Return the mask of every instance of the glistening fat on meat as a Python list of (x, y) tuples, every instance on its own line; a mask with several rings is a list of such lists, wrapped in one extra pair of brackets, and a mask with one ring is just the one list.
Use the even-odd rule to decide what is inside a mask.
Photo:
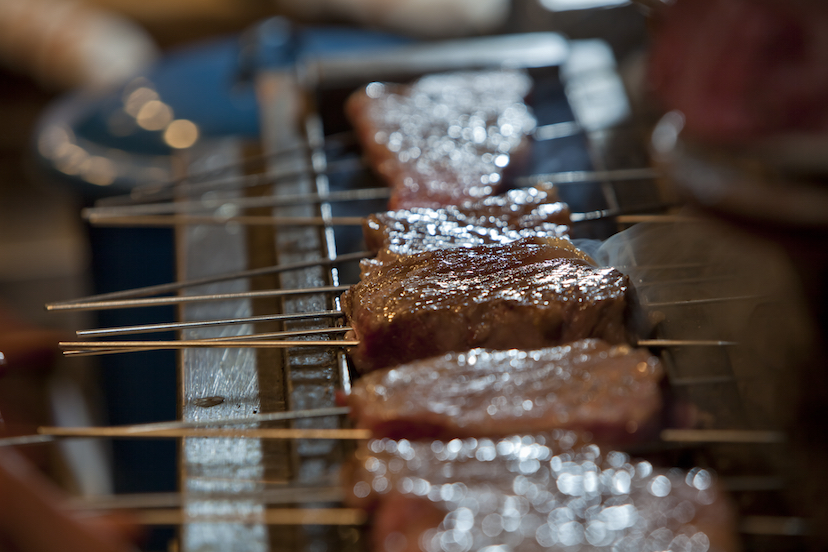
[(346, 111), (370, 164), (386, 181), (392, 189), (390, 208), (437, 207), (489, 196), (502, 187), (504, 170), (528, 143), (527, 135), (534, 130), (536, 122), (523, 100), (532, 87), (530, 76), (520, 71), (493, 71), (445, 73), (425, 76), (411, 85), (372, 83), (354, 93), (346, 103)]
[(598, 442), (620, 444), (653, 426), (662, 404), (659, 386), (663, 371), (657, 358), (642, 349), (633, 349), (626, 345), (611, 345), (598, 339), (586, 339), (557, 347), (528, 351), (513, 349), (498, 351), (478, 349), (465, 352), (454, 352), (367, 374), (358, 380), (348, 398), (348, 404), (358, 427), (370, 429), (375, 437), (448, 439), (470, 437), (494, 437), (525, 433), (545, 433), (557, 429), (574, 430)]
[(377, 254), (377, 260), (384, 261), (424, 251), (456, 247), (471, 247), (477, 245), (505, 243), (525, 238), (566, 238), (571, 221), (568, 205), (557, 201), (557, 192), (551, 185), (511, 190), (503, 194), (472, 202), (438, 208), (423, 207), (384, 212), (368, 216), (363, 224), (363, 231), (367, 247)]
[(714, 474), (704, 469), (680, 470), (659, 470), (646, 461), (634, 461), (622, 452), (604, 451), (595, 444), (573, 449), (571, 433), (560, 431), (554, 437), (519, 437), (423, 442), (373, 440), (362, 446), (357, 453), (346, 491), (351, 504), (375, 510), (372, 534), (373, 549), (394, 552), (445, 552), (455, 550), (508, 550), (519, 552), (558, 550), (567, 552), (668, 550), (733, 552), (739, 550), (734, 514), (727, 499), (718, 489)]
[(351, 359), (361, 373), (446, 353), (480, 347), (494, 349), (531, 349), (557, 345), (589, 337), (599, 337), (613, 344), (627, 341), (625, 325), (629, 288), (627, 277), (612, 268), (597, 268), (588, 263), (588, 257), (565, 240), (551, 240), (550, 244), (539, 245), (522, 241), (501, 245), (435, 250), (402, 257), (364, 272), (362, 281), (350, 288), (342, 297), (342, 306), (360, 346), (352, 350)]

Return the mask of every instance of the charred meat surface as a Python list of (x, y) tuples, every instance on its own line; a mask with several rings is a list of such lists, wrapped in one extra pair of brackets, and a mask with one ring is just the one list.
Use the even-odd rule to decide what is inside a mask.
[(440, 208), (420, 208), (404, 209), (369, 215), (362, 226), (367, 246), (382, 261), (429, 250), (511, 242), (525, 238), (561, 238), (569, 234), (570, 214), (567, 204), (557, 201), (557, 193), (552, 186), (511, 190), (504, 194), (458, 205), (450, 205)]
[(499, 351), (479, 349), (429, 358), (386, 370), (375, 371), (360, 378), (348, 398), (351, 414), (359, 427), (371, 429), (375, 437), (451, 439), (461, 437), (493, 437), (524, 433), (545, 433), (559, 428), (590, 434), (597, 442), (622, 443), (649, 425), (661, 409), (661, 396), (659, 384), (664, 372), (658, 360), (643, 349), (634, 349), (626, 345), (611, 345), (598, 339), (586, 339), (558, 347), (527, 351), (514, 349)]
[(599, 337), (611, 343), (622, 343), (627, 337), (624, 324), (628, 301), (629, 284), (626, 276), (611, 268), (597, 268), (589, 264), (586, 256), (564, 239), (560, 247), (518, 241), (503, 245), (435, 250), (407, 256), (382, 264), (363, 274), (363, 280), (342, 295), (343, 309), (359, 343), (350, 356), (361, 373), (446, 353), (480, 347), (494, 349), (524, 348), (529, 349), (553, 346), (589, 337)]
[(625, 453), (601, 450), (596, 444), (574, 448), (568, 432), (559, 431), (555, 436), (418, 442), (386, 440), (372, 440), (358, 450), (346, 493), (351, 503), (376, 510), (372, 536), (376, 549), (436, 552), (451, 550), (507, 550), (526, 552), (546, 550), (583, 551), (633, 551), (654, 550), (733, 551), (739, 550), (734, 515), (727, 499), (718, 489), (714, 474), (703, 469), (681, 470), (659, 470), (646, 461), (633, 461)]
[(354, 93), (346, 104), (346, 111), (370, 164), (393, 189), (390, 208), (437, 207), (489, 196), (501, 187), (504, 170), (520, 150), (528, 144), (527, 135), (534, 130), (536, 122), (523, 100), (532, 87), (531, 78), (521, 71), (497, 71), (448, 73), (425, 76), (411, 85), (372, 83)]

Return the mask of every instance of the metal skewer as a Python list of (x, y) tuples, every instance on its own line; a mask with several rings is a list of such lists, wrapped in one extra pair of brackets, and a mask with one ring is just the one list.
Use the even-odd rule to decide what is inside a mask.
[[(271, 154), (246, 157), (242, 162), (225, 166), (171, 181), (144, 185), (136, 188), (128, 195), (105, 198), (95, 204), (100, 207), (123, 206), (179, 198), (199, 193), (225, 189), (235, 190), (277, 183), (281, 181), (306, 176), (310, 171), (319, 174), (331, 174), (365, 168), (362, 158), (344, 159), (328, 162), (325, 170), (320, 173), (308, 167), (296, 168), (292, 167), (286, 170), (272, 169), (266, 172), (228, 177), (219, 176), (229, 169), (242, 169), (254, 163), (297, 153), (310, 153), (311, 148), (304, 144), (298, 144)], [(583, 130), (577, 122), (564, 122), (538, 126), (532, 132), (532, 137), (537, 141), (544, 141), (576, 135)], [(337, 148), (356, 143), (353, 133), (347, 131), (326, 137), (325, 143), (326, 147), (331, 140), (338, 141)]]
[[(254, 501), (269, 505), (286, 504), (340, 502), (344, 499), (345, 493), (340, 485), (297, 486), (290, 484), (284, 484), (259, 492), (221, 493), (200, 493), (195, 496), (177, 492), (139, 493), (89, 496), (71, 500), (67, 506), (73, 511), (134, 510), (139, 509), (180, 507), (190, 500), (211, 500)], [(719, 479), (719, 485), (727, 491), (751, 491), (780, 490), (784, 489), (784, 481), (777, 477), (728, 476)]]
[(324, 440), (328, 439), (343, 440), (359, 440), (370, 439), (372, 435), (370, 430), (364, 429), (318, 429), (296, 428), (262, 428), (240, 429), (185, 428), (160, 429), (135, 432), (128, 426), (123, 428), (117, 427), (39, 427), (37, 433), (54, 437), (73, 438), (234, 438), (257, 439), (274, 439), (278, 440), (297, 439)]
[(764, 297), (760, 295), (746, 295), (742, 296), (738, 296), (718, 297), (702, 299), (696, 299), (675, 301), (646, 303), (644, 305), (651, 308), (657, 308), (671, 306), (688, 306), (709, 304), (732, 301), (747, 301), (760, 299)]
[(353, 329), (347, 326), (337, 326), (335, 327), (284, 331), (260, 333), (244, 335), (225, 336), (209, 338), (204, 339), (209, 341), (226, 342), (241, 341), (249, 339), (269, 339), (285, 337), (298, 337), (305, 336), (344, 333)]
[(303, 313), (266, 315), (248, 317), (187, 322), (151, 324), (76, 331), (77, 337), (92, 337), (137, 334), (211, 327), (232, 325), (249, 324), (260, 322), (305, 320), (319, 318), (340, 318), (344, 316), (344, 312), (336, 310)]
[(163, 493), (148, 493), (105, 495), (91, 496), (73, 500), (68, 503), (68, 507), (74, 511), (126, 510), (168, 508), (180, 507), (190, 501), (254, 501), (263, 505), (341, 502), (345, 496), (340, 486), (303, 486), (283, 485), (278, 487), (256, 492), (223, 493), (219, 492), (188, 494), (175, 492)]
[[(358, 340), (329, 340), (325, 341), (291, 340), (266, 341), (257, 339), (277, 335), (307, 335), (313, 333), (342, 332), (351, 328), (329, 328), (300, 332), (278, 332), (274, 334), (255, 334), (218, 338), (178, 340), (174, 341), (84, 341), (60, 342), (58, 346), (64, 350), (64, 356), (72, 356), (121, 353), (154, 350), (163, 350), (193, 348), (266, 348), (315, 347), (352, 347), (360, 345)], [(673, 340), (651, 339), (652, 340), (638, 340), (637, 345), (643, 347), (689, 347), (731, 346), (739, 344), (735, 342), (710, 340)]]
[(641, 207), (634, 210), (620, 210), (607, 209), (577, 213), (572, 213), (569, 218), (573, 224), (590, 222), (608, 219), (613, 219), (617, 222), (624, 221), (628, 223), (637, 222), (637, 218), (648, 216), (673, 217), (673, 215), (642, 215), (637, 213), (649, 211), (662, 211), (674, 206), (671, 204), (660, 204), (646, 207)]
[[(228, 342), (243, 341), (253, 339), (267, 339), (330, 334), (339, 333), (343, 333), (351, 330), (351, 328), (346, 326), (337, 326), (337, 327), (313, 329), (307, 330), (295, 330), (275, 332), (206, 338), (200, 341)], [(92, 350), (65, 351), (63, 356), (90, 356), (114, 353), (129, 352), (130, 348), (116, 348)], [(152, 349), (142, 346), (134, 348), (135, 351), (146, 351)], [(192, 340), (183, 340), (187, 342)]]
[[(38, 427), (38, 435), (58, 437), (88, 438), (92, 437), (111, 438), (180, 438), (209, 437), (265, 439), (326, 439), (359, 440), (371, 438), (371, 431), (366, 429), (316, 429), (292, 428), (212, 429), (179, 427), (141, 430), (137, 430), (130, 426), (121, 427)], [(786, 437), (784, 433), (777, 431), (747, 430), (718, 430), (666, 429), (661, 432), (661, 440), (667, 442), (692, 443), (724, 443), (777, 444), (786, 442)]]
[(623, 264), (613, 265), (617, 269), (659, 270), (686, 270), (690, 269), (694, 270), (706, 268), (708, 265), (701, 263), (677, 263), (673, 264), (663, 264), (641, 265), (629, 265)]
[(216, 216), (173, 215), (148, 215), (144, 216), (95, 214), (89, 214), (88, 220), (92, 225), (113, 227), (132, 226), (163, 227), (174, 226), (180, 224), (207, 224), (220, 225), (233, 223), (248, 226), (361, 226), (363, 222), (363, 217), (282, 217), (260, 216), (232, 216), (228, 217)]
[(768, 444), (784, 443), (787, 439), (784, 433), (777, 431), (747, 430), (710, 430), (688, 429), (666, 429), (661, 432), (661, 441), (687, 443), (735, 443)]
[(248, 339), (235, 341), (216, 341), (209, 339), (195, 340), (155, 341), (91, 341), (59, 342), (59, 347), (67, 352), (83, 351), (82, 352), (99, 350), (101, 352), (115, 353), (154, 350), (174, 350), (188, 348), (282, 348), (303, 347), (353, 347), (360, 343), (356, 340), (261, 340), (251, 339), (247, 335)]
[[(130, 203), (151, 201), (155, 198), (166, 199), (172, 199), (171, 190), (174, 186), (177, 192), (190, 186), (210, 184), (225, 180), (232, 180), (232, 178), (223, 179), (220, 175), (225, 172), (232, 169), (245, 169), (253, 164), (288, 156), (294, 156), (298, 153), (310, 153), (312, 148), (304, 142), (297, 142), (281, 149), (263, 154), (246, 156), (239, 162), (227, 164), (197, 173), (191, 173), (186, 176), (167, 181), (147, 183), (133, 188), (129, 194), (104, 198), (95, 203), (102, 206), (131, 204)], [(350, 145), (355, 142), (353, 133), (346, 131), (327, 136), (325, 140), (325, 147), (341, 147)]]
[[(82, 216), (88, 220), (105, 217), (172, 214), (212, 211), (229, 205), (237, 209), (294, 205), (301, 204), (384, 199), (390, 198), (391, 190), (385, 187), (376, 187), (332, 192), (325, 194), (274, 195), (258, 197), (223, 198), (118, 206), (103, 206), (84, 209)], [(535, 185), (545, 183), (556, 185), (598, 181), (652, 178), (657, 174), (652, 168), (606, 171), (577, 171), (534, 175), (515, 179), (518, 185)], [(243, 178), (261, 177), (267, 175), (251, 175)]]
[(53, 304), (47, 305), (47, 311), (73, 311), (96, 310), (182, 304), (198, 302), (275, 297), (327, 293), (335, 293), (347, 290), (350, 286), (341, 285), (339, 286), (324, 286), (307, 288), (266, 290), (231, 293), (163, 297), (150, 297), (104, 301), (94, 301)]
[[(91, 224), (99, 226), (135, 226), (166, 227), (181, 224), (211, 224), (220, 225), (232, 223), (247, 226), (362, 226), (365, 217), (322, 217), (318, 216), (300, 217), (253, 216), (202, 215), (173, 214), (157, 215), (124, 214), (117, 212), (88, 212), (86, 218)], [(612, 219), (621, 224), (632, 224), (642, 222), (653, 222), (668, 223), (694, 220), (690, 217), (673, 215), (630, 215), (611, 210), (600, 210), (581, 213), (572, 213), (570, 217), (572, 223), (581, 223)], [(666, 206), (654, 206), (649, 210), (661, 210)]]
[(636, 287), (638, 290), (649, 287), (664, 286), (693, 285), (706, 283), (726, 281), (731, 281), (736, 279), (736, 276), (724, 275), (715, 276), (688, 278), (669, 280), (655, 281), (645, 281), (639, 278)]
[(360, 157), (351, 157), (329, 162), (324, 171), (316, 171), (310, 165), (302, 166), (275, 167), (262, 172), (230, 176), (220, 176), (207, 180), (193, 180), (171, 185), (166, 183), (158, 185), (148, 185), (146, 193), (138, 193), (134, 191), (130, 195), (104, 199), (96, 202), (96, 207), (121, 207), (180, 199), (210, 192), (246, 189), (292, 181), (306, 177), (311, 174), (325, 174), (329, 175), (344, 172), (352, 172), (365, 169), (363, 161)]
[(88, 220), (95, 216), (123, 216), (173, 214), (207, 212), (211, 212), (221, 208), (245, 209), (250, 208), (298, 205), (322, 203), (387, 199), (390, 195), (390, 189), (385, 187), (377, 187), (340, 191), (335, 191), (325, 194), (316, 193), (276, 195), (257, 197), (223, 198), (194, 200), (162, 203), (142, 204), (119, 207), (95, 207), (84, 209), (82, 213), (83, 218)]
[(697, 346), (705, 347), (732, 346), (738, 345), (737, 342), (714, 340), (681, 340), (659, 339), (650, 339), (648, 340), (640, 340), (636, 343), (641, 347), (665, 347), (688, 346), (694, 347)]
[(181, 525), (189, 523), (223, 523), (246, 524), (287, 525), (317, 525), (356, 526), (366, 524), (368, 515), (363, 510), (351, 508), (325, 508), (303, 509), (283, 508), (281, 509), (269, 509), (247, 515), (234, 514), (226, 515), (214, 514), (216, 515), (204, 514), (194, 515), (179, 509), (154, 510), (134, 512), (138, 523), (149, 525)]
[[(175, 421), (134, 424), (126, 426), (116, 426), (112, 428), (124, 434), (135, 434), (165, 430), (176, 430), (205, 428), (217, 426), (225, 426), (244, 425), (311, 418), (347, 415), (350, 411), (350, 407), (330, 407), (326, 408), (267, 413), (231, 418), (208, 419), (195, 421)], [(57, 436), (52, 434), (39, 434), (5, 438), (0, 438), (0, 447), (40, 444), (54, 441)]]
[[(321, 217), (317, 216), (301, 217), (247, 216), (197, 215), (174, 214), (170, 215), (137, 215), (114, 213), (90, 213), (86, 218), (92, 225), (114, 227), (131, 226), (168, 227), (180, 224), (203, 224), (222, 225), (231, 223), (246, 226), (362, 226), (365, 217)], [(609, 209), (582, 213), (571, 213), (572, 223), (592, 222), (611, 218), (620, 223), (633, 223), (658, 219), (662, 222), (672, 222), (680, 219), (671, 215), (619, 215)]]
[[(171, 199), (185, 195), (221, 189), (237, 189), (267, 184), (292, 176), (301, 176), (307, 171), (297, 174), (294, 168), (290, 173), (275, 171), (247, 176), (257, 177), (261, 176), (265, 178), (263, 182), (256, 178), (240, 177), (210, 178), (231, 169), (243, 169), (255, 163), (301, 153), (309, 153), (312, 149), (304, 143), (300, 143), (268, 154), (248, 156), (239, 163), (224, 166), (170, 181), (143, 185), (135, 188), (128, 195), (106, 198), (97, 202), (97, 206), (120, 206), (144, 202)], [(532, 132), (532, 137), (538, 142), (571, 136), (583, 131), (582, 127), (576, 122), (563, 122), (538, 126)], [(355, 144), (356, 140), (352, 131), (345, 131), (325, 137), (324, 147), (331, 150), (331, 143), (336, 141), (335, 148)], [(329, 161), (326, 173), (350, 170), (344, 164), (354, 165), (354, 160)]]
[[(235, 216), (153, 215), (109, 215), (92, 214), (87, 218), (90, 223), (97, 226), (122, 227), (140, 226), (153, 227), (168, 227), (180, 224), (205, 224), (222, 225), (231, 223), (246, 226), (362, 226), (364, 217), (282, 217), (260, 216)], [(591, 222), (606, 219), (613, 219), (620, 224), (651, 223), (673, 223), (695, 220), (691, 217), (671, 215), (617, 215), (609, 210), (584, 213), (572, 213), (571, 218), (573, 223)]]
[(372, 256), (372, 252), (364, 251), (357, 252), (340, 255), (332, 259), (319, 259), (289, 263), (230, 273), (223, 274), (178, 282), (169, 283), (95, 295), (67, 301), (55, 302), (46, 304), (46, 310), (66, 310), (65, 306), (83, 303), (91, 303), (96, 301), (142, 297), (169, 293), (190, 287), (232, 280), (280, 273), (323, 265), (333, 265), (346, 262), (357, 261)]

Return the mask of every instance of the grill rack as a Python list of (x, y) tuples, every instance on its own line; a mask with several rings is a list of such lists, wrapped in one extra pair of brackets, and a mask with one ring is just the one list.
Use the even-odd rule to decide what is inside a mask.
[[(350, 389), (350, 373), (345, 355), (334, 350), (182, 350), (179, 369), (181, 420), (197, 421), (278, 410), (296, 410), (330, 406), (335, 391)], [(335, 65), (307, 63), (297, 74), (275, 73), (260, 75), (259, 88), (266, 121), (262, 149), (265, 153), (298, 146), (309, 151), (310, 167), (298, 155), (269, 169), (307, 171), (307, 177), (279, 184), (279, 194), (329, 193), (372, 178), (368, 172), (326, 174), (326, 166), (353, 152), (347, 147), (327, 147), (327, 137), (341, 130), (341, 114), (326, 112), (331, 105), (341, 110), (341, 97), (367, 74), (356, 71), (330, 81), (319, 77)], [(198, 493), (263, 491), (273, 484), (333, 482), (339, 464), (347, 455), (347, 445), (315, 441), (273, 442), (248, 439), (185, 439), (180, 446), (181, 486), (188, 497), (184, 507), (191, 513), (230, 509), (245, 514), (263, 506), (254, 499), (216, 503), (213, 499), (199, 500)], [(620, 84), (612, 64), (581, 71), (564, 63), (563, 67), (533, 67), (530, 71), (536, 79), (535, 97), (553, 97), (568, 104), (575, 112), (545, 124), (551, 139), (535, 142), (535, 159), (542, 158), (544, 145), (559, 149), (553, 158), (582, 164), (549, 170), (549, 164), (533, 167), (533, 173), (566, 173), (570, 171), (636, 169), (647, 166), (644, 125), (603, 123), (589, 118), (590, 102), (602, 103)], [(179, 279), (189, 279), (224, 272), (325, 257), (332, 259), (360, 242), (359, 230), (328, 226), (278, 229), (248, 228), (246, 234), (232, 224), (221, 226), (194, 225), (176, 228)], [(360, 545), (353, 530), (300, 526), (289, 532), (260, 525), (195, 523), (182, 528), (182, 550), (244, 542), (249, 550), (352, 548)], [(669, 197), (659, 181), (649, 177), (622, 181), (600, 180), (562, 189), (562, 198), (576, 210), (649, 210)], [(238, 318), (269, 312), (312, 312), (338, 308), (338, 300), (319, 296), (215, 305), (180, 305), (178, 318), (183, 321), (223, 317)], [(188, 289), (183, 294), (235, 292), (276, 287), (297, 288), (357, 281), (354, 265), (327, 269), (320, 267), (243, 281), (222, 282)], [(231, 179), (242, 176), (236, 163), (248, 147), (228, 140), (210, 145), (187, 161), (185, 173), (216, 175), (215, 166)], [(277, 207), (266, 213), (278, 216), (332, 216), (363, 214), (384, 209), (380, 201), (362, 203), (355, 214), (352, 205), (333, 203)], [(734, 385), (733, 373), (691, 382), (681, 376), (686, 366), (709, 361), (665, 350), (662, 354), (673, 387), (705, 386)], [(732, 492), (779, 494), (785, 484), (775, 475), (730, 478)], [(677, 465), (701, 458), (716, 466), (716, 446), (663, 446), (657, 451)], [(778, 528), (755, 517), (746, 518), (743, 531), (801, 536), (803, 527), (791, 518), (775, 518)], [(216, 337), (272, 330), (273, 322), (252, 325), (182, 331), (182, 338)], [(607, 238), (618, 229), (611, 221), (584, 226), (582, 238)], [(292, 427), (339, 427), (340, 417), (292, 421)], [(306, 330), (332, 326), (330, 321), (283, 322), (284, 330)], [(652, 330), (659, 337), (676, 339), (686, 337), (658, 322)], [(698, 267), (673, 267), (680, 277), (698, 279)], [(199, 401), (218, 395), (225, 402), (205, 410)], [(602, 49), (595, 40), (571, 46), (588, 52)], [(723, 405), (739, 407), (739, 394), (730, 393)], [(748, 549), (762, 549), (773, 537), (748, 543)], [(222, 198), (239, 197), (249, 191), (221, 191)], [(298, 111), (304, 114), (297, 126), (290, 124)], [(706, 348), (696, 355), (717, 355)], [(719, 361), (727, 372), (728, 360)], [(357, 64), (363, 72), (368, 61)]]

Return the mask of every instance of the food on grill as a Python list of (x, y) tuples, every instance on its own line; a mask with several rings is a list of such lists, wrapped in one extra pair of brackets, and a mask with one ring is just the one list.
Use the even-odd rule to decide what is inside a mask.
[(374, 440), (359, 449), (347, 489), (352, 504), (375, 509), (372, 539), (376, 550), (440, 552), (451, 550), (508, 550), (526, 552), (546, 550), (584, 550), (641, 551), (645, 550), (738, 551), (734, 516), (711, 471), (696, 468), (689, 471), (656, 469), (647, 461), (634, 461), (622, 452), (603, 452), (596, 444), (572, 449), (573, 436), (561, 430), (555, 437), (510, 437), (499, 440), (477, 439), (425, 442)]
[(512, 163), (512, 158), (528, 145), (527, 135), (534, 130), (536, 123), (523, 99), (531, 89), (531, 79), (524, 72), (502, 70), (498, 71), (448, 73), (425, 76), (411, 85), (372, 83), (350, 96), (345, 108), (369, 162), (393, 190), (389, 208), (436, 207), (481, 198), (495, 193), (502, 184), (504, 169)]
[(539, 245), (522, 240), (510, 244), (436, 250), (405, 256), (378, 266), (363, 274), (363, 279), (342, 295), (342, 306), (359, 344), (352, 352), (351, 357), (358, 371), (362, 373), (427, 357), (479, 347), (494, 349), (524, 348), (529, 349), (557, 345), (588, 337), (600, 337), (613, 344), (626, 341), (624, 321), (629, 287), (627, 277), (612, 268), (597, 268), (587, 263), (586, 256), (565, 240), (552, 240), (550, 244)]
[(429, 358), (389, 369), (372, 372), (359, 379), (347, 400), (358, 427), (371, 429), (374, 437), (447, 439), (470, 437), (493, 437), (524, 433), (545, 433), (559, 428), (589, 433), (598, 442), (621, 443), (646, 428), (660, 410), (661, 400), (659, 383), (664, 373), (658, 360), (643, 349), (634, 349), (626, 345), (611, 345), (598, 339), (586, 339), (557, 347), (529, 351), (513, 349), (501, 351), (479, 349)]
[(524, 238), (563, 238), (569, 233), (570, 213), (567, 205), (557, 201), (557, 193), (552, 186), (511, 190), (504, 194), (458, 205), (449, 205), (439, 208), (412, 208), (373, 214), (366, 218), (363, 229), (367, 247), (377, 254), (377, 260), (382, 261), (429, 250), (490, 244), (506, 243)]

